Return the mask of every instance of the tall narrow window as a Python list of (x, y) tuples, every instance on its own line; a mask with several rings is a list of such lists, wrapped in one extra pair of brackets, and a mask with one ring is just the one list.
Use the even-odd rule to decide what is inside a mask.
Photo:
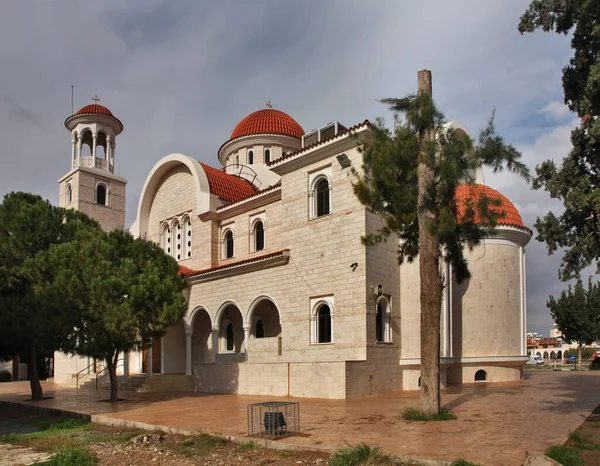
[(264, 249), (264, 226), (262, 222), (258, 221), (255, 225), (254, 231), (255, 251), (260, 251)]
[(161, 246), (164, 251), (168, 254), (170, 255), (170, 230), (168, 226), (168, 224), (164, 224), (161, 228)]
[(318, 321), (318, 325), (317, 338), (318, 343), (329, 343), (332, 341), (331, 336), (331, 312), (329, 306), (323, 305), (319, 308), (317, 317)]
[(99, 184), (96, 189), (96, 204), (105, 205), (107, 205), (107, 201), (106, 203), (107, 197), (106, 186)]
[(381, 303), (377, 303), (376, 322), (376, 341), (381, 342), (386, 341), (384, 340), (385, 318), (385, 311), (382, 307)]
[(252, 165), (253, 163), (253, 152), (251, 149), (248, 153), (247, 159), (248, 161), (248, 165)]
[(185, 216), (182, 220), (183, 229), (182, 246), (183, 244), (182, 251), (182, 258), (186, 259), (191, 257), (192, 235), (192, 230), (191, 221), (190, 217)]
[(315, 192), (316, 190), (316, 216), (319, 217), (330, 213), (329, 185), (328, 179), (323, 178), (317, 182)]
[(256, 324), (255, 337), (258, 338), (264, 338), (265, 333), (264, 330), (264, 323), (262, 319), (259, 319)]
[(229, 351), (233, 351), (234, 349), (234, 332), (233, 325), (234, 324), (230, 323), (227, 325), (226, 332), (226, 350)]
[(171, 256), (177, 260), (181, 260), (181, 226), (178, 219), (174, 219), (171, 224), (170, 232), (171, 232), (170, 236), (171, 240), (170, 244), (171, 250)]
[(237, 168), (239, 165), (239, 155), (236, 155), (235, 158), (235, 167)]
[(265, 152), (265, 163), (269, 163), (271, 160), (271, 156), (270, 149), (266, 149)]
[(224, 236), (224, 257), (227, 258), (232, 258), (234, 254), (234, 241), (233, 232), (229, 229)]
[(70, 204), (72, 201), (72, 189), (71, 184), (67, 184), (66, 191), (66, 204)]

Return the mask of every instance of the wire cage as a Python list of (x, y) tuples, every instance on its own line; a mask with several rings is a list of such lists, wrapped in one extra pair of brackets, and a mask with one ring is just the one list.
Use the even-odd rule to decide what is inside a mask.
[(298, 434), (300, 430), (299, 402), (265, 402), (248, 405), (247, 410), (248, 436), (275, 439), (283, 438), (292, 435)]

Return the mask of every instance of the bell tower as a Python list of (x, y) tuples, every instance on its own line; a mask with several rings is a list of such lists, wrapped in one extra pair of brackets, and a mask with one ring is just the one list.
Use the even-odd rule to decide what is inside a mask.
[(115, 159), (116, 137), (124, 130), (121, 121), (115, 117), (109, 109), (99, 104), (100, 99), (94, 95), (93, 104), (85, 106), (65, 120), (65, 127), (71, 132), (71, 144), (70, 171), (59, 180), (59, 206), (79, 210), (98, 221), (104, 231), (108, 231), (125, 228), (126, 179), (115, 174)]

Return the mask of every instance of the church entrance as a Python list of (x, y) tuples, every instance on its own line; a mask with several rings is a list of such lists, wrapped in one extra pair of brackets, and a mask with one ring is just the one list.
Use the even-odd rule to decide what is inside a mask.
[[(152, 350), (152, 373), (161, 373), (161, 339), (153, 339)], [(142, 373), (148, 373), (148, 349), (144, 349), (142, 357)]]

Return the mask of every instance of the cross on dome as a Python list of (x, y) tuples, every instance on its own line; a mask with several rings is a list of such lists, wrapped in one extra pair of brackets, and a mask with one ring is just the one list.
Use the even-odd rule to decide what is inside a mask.
[(97, 106), (98, 102), (100, 102), (100, 98), (96, 95), (95, 94), (92, 98), (92, 99)]
[(272, 109), (273, 106), (272, 105), (270, 100), (267, 100), (265, 103), (265, 105), (268, 107), (266, 108)]

